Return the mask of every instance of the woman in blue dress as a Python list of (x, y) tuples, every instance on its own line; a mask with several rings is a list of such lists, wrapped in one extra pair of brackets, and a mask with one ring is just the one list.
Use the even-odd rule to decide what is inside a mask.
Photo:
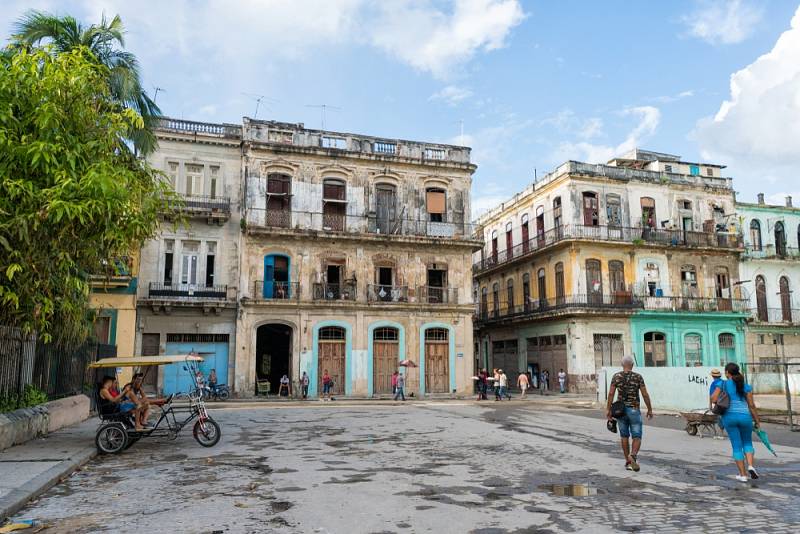
[[(734, 363), (728, 363), (725, 368), (727, 380), (717, 387), (711, 398), (712, 402), (716, 403), (722, 391), (725, 391), (730, 399), (730, 405), (722, 416), (722, 420), (729, 437), (733, 451), (733, 457), (739, 472), (735, 479), (746, 483), (750, 478), (757, 479), (759, 476), (754, 466), (754, 450), (752, 442), (753, 429), (759, 427), (760, 421), (756, 407), (754, 403), (751, 386), (745, 382), (738, 365)], [(745, 459), (748, 463), (745, 468)]]

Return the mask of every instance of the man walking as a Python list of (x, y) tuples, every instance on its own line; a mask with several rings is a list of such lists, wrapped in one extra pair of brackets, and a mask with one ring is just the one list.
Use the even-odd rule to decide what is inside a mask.
[(307, 399), (309, 387), (310, 382), (309, 377), (305, 371), (304, 371), (301, 378), (300, 382), (301, 386), (301, 391), (302, 399)]
[(398, 401), (398, 397), (402, 397), (402, 401), (405, 402), (404, 390), (405, 380), (404, 374), (398, 372), (396, 380), (394, 401)]
[(521, 371), (518, 377), (517, 382), (518, 387), (521, 389), (521, 399), (525, 399), (527, 389), (530, 385), (530, 381), (528, 376), (526, 372)]
[(565, 387), (567, 376), (562, 367), (557, 375), (560, 389), (560, 393), (563, 394), (567, 391)]
[[(640, 410), (640, 391), (647, 407), (647, 418), (652, 419), (652, 410), (651, 401), (642, 376), (632, 371), (634, 364), (634, 359), (630, 356), (625, 356), (622, 360), (623, 370), (615, 374), (612, 378), (607, 400), (606, 416), (608, 420), (612, 419), (612, 406), (616, 392), (620, 392), (616, 400), (624, 404), (624, 415), (617, 417), (622, 450), (626, 460), (625, 469), (637, 472), (641, 469), (638, 463), (638, 454), (641, 446), (642, 434), (642, 418)], [(630, 441), (632, 437), (632, 448)]]
[(508, 392), (508, 377), (502, 369), (498, 369), (499, 375), (500, 391), (500, 401), (504, 396), (509, 400), (511, 400), (510, 394)]
[(488, 378), (488, 374), (486, 369), (481, 369), (478, 375), (478, 396), (477, 400), (487, 400), (487, 392)]

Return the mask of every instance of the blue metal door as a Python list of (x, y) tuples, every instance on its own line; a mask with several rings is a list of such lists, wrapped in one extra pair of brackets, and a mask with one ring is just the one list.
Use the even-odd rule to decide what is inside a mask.
[(274, 286), (274, 262), (275, 258), (272, 254), (264, 257), (264, 269), (263, 294), (263, 298), (268, 299), (273, 298)]
[[(228, 342), (167, 342), (166, 347), (167, 355), (197, 353), (204, 358), (199, 367), (206, 379), (211, 369), (216, 369), (218, 384), (228, 384)], [(165, 395), (177, 393), (187, 393), (195, 387), (190, 370), (184, 370), (185, 363), (175, 363), (164, 367), (164, 378), (163, 391)]]

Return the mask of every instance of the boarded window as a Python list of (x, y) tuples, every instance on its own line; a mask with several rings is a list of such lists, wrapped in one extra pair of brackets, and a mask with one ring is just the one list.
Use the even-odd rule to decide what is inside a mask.
[(428, 213), (445, 213), (445, 192), (440, 190), (429, 189), (426, 193), (426, 204)]

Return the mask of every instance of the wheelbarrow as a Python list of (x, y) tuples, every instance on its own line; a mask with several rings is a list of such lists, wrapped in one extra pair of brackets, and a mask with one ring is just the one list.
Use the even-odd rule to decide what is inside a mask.
[(719, 416), (713, 413), (709, 410), (699, 410), (691, 412), (680, 412), (686, 421), (685, 431), (692, 436), (699, 434), (702, 439), (704, 431), (716, 437), (719, 435), (718, 428)]

